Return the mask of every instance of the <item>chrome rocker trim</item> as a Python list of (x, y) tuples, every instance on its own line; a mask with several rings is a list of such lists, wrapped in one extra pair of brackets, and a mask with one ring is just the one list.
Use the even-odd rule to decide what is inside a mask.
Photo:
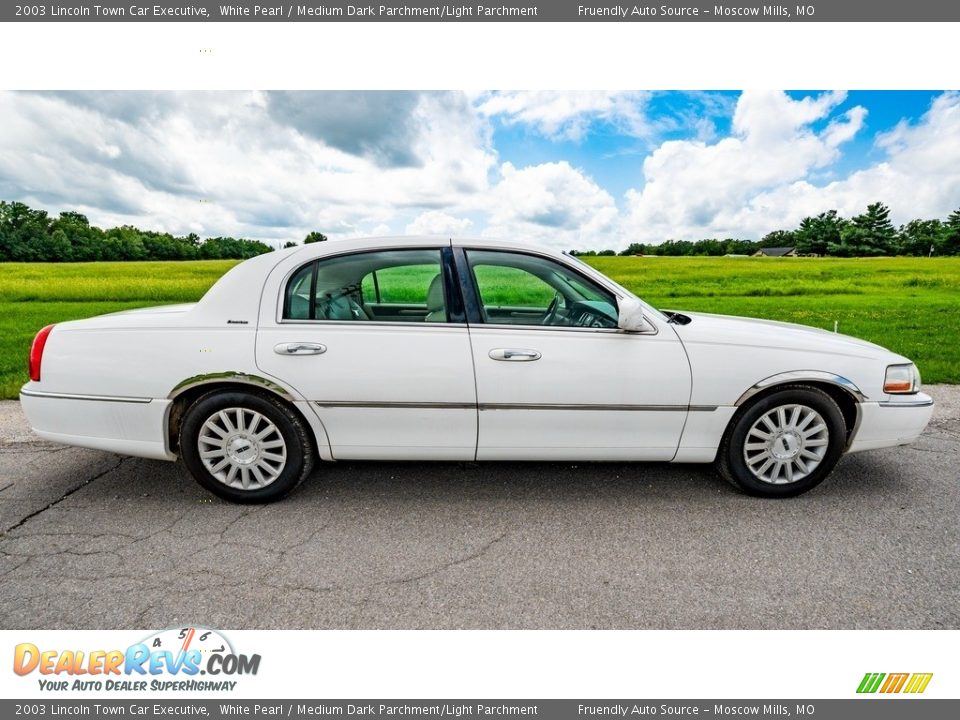
[(55, 399), (80, 400), (108, 402), (131, 403), (146, 404), (152, 402), (151, 398), (93, 395), (49, 392), (21, 389), (20, 394), (31, 397), (37, 397)]

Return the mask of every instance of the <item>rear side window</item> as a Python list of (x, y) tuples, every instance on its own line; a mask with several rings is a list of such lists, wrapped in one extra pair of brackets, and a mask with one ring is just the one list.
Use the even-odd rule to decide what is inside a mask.
[(366, 252), (317, 260), (298, 269), (289, 279), (284, 292), (283, 318), (287, 320), (409, 322), (448, 322), (447, 304), (440, 249), (411, 249)]
[(404, 304), (417, 303), (426, 304), (430, 285), (439, 272), (439, 267), (434, 264), (424, 264), (422, 265), (409, 265), (385, 268), (368, 273), (362, 280), (361, 285), (364, 301), (371, 304)]
[(316, 266), (315, 261), (299, 269), (288, 282), (285, 295), (283, 319), (311, 319), (310, 311), (312, 294), (312, 283)]

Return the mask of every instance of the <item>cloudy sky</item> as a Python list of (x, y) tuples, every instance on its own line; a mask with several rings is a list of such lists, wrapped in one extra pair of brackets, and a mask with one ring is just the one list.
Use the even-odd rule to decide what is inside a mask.
[(877, 199), (887, 203), (897, 224), (916, 217), (943, 217), (960, 206), (960, 93), (909, 91), (831, 92), (266, 92), (0, 92), (0, 199), (21, 201), (50, 211), (79, 210), (100, 226), (125, 224), (182, 234), (244, 236), (278, 244), (318, 229), (332, 238), (389, 234), (487, 235), (526, 239), (563, 248), (621, 248), (632, 241), (657, 243), (669, 238), (758, 237), (773, 229), (794, 227), (802, 217), (832, 208), (852, 216)]

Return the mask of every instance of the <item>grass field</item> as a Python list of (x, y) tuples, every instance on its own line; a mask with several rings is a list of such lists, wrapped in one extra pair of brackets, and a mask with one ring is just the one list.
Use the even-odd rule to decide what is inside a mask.
[[(836, 320), (842, 332), (879, 343), (916, 360), (926, 382), (960, 382), (960, 258), (798, 259), (748, 258), (603, 258), (589, 258), (593, 265), (658, 307), (761, 317), (832, 329)], [(45, 324), (148, 305), (194, 301), (234, 263), (230, 261), (64, 264), (0, 264), (0, 398), (14, 398), (26, 377), (26, 357), (34, 333)]]

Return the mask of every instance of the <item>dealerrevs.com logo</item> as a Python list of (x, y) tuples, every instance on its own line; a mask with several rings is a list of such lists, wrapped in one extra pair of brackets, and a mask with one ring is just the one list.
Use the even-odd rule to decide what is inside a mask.
[(236, 676), (257, 675), (262, 656), (237, 653), (228, 639), (219, 631), (198, 627), (165, 629), (123, 649), (107, 650), (47, 649), (28, 642), (15, 645), (13, 669), (18, 676), (29, 676), (36, 673), (40, 691), (138, 691), (155, 690), (184, 691), (233, 691), (237, 684)]
[(875, 693), (888, 694), (904, 693), (909, 694), (916, 694), (923, 693), (933, 677), (933, 673), (867, 673), (864, 676), (855, 692), (861, 694), (871, 694)]

